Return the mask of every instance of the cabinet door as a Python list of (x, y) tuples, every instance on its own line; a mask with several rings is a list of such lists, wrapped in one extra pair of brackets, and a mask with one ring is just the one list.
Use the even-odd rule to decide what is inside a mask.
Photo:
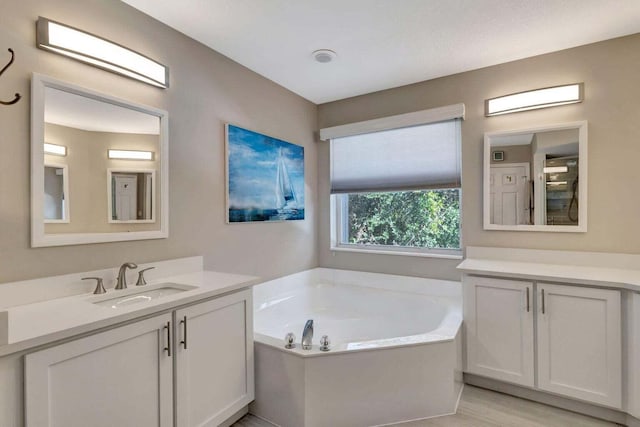
[(177, 387), (176, 406), (178, 427), (205, 426), (217, 426), (254, 399), (253, 364), (253, 313), (251, 290), (246, 290), (176, 311), (176, 347)]
[(541, 389), (617, 408), (621, 407), (621, 304), (619, 291), (538, 283), (539, 307), (537, 324), (538, 350), (538, 385)]
[(25, 413), (27, 426), (48, 427), (110, 427), (171, 426), (173, 421), (173, 410), (172, 359), (164, 349), (167, 345), (171, 316), (166, 314), (25, 355)]
[(534, 386), (534, 353), (533, 344), (534, 340), (533, 325), (533, 286), (531, 282), (477, 277), (465, 275), (463, 288), (464, 294), (464, 316), (466, 327), (467, 359), (467, 372), (527, 386)]

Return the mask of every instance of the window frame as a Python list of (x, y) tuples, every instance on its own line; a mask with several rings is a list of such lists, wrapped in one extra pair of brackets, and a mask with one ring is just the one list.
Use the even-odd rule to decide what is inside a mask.
[[(330, 194), (330, 250), (334, 251), (426, 257), (453, 259), (463, 259), (463, 247), (464, 249), (462, 230), (463, 217), (462, 212), (463, 202), (462, 181), (457, 188), (459, 192), (459, 206), (460, 226), (459, 230), (460, 244), (460, 249), (436, 249), (415, 247), (341, 243), (341, 233), (344, 233), (344, 209), (338, 199), (348, 194)], [(464, 103), (459, 103), (435, 108), (340, 125), (320, 129), (320, 140), (327, 141), (336, 138), (426, 124), (455, 119), (460, 119), (462, 123), (465, 118), (465, 107)], [(460, 156), (459, 161), (461, 162), (462, 141), (460, 141)], [(422, 190), (436, 190), (433, 188), (425, 188)], [(460, 164), (460, 172), (462, 175), (462, 169)]]

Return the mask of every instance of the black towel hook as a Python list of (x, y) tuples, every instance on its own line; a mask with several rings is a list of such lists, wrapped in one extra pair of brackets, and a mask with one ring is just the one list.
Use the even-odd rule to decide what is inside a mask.
[[(0, 76), (11, 66), (14, 61), (14, 52), (10, 47), (8, 50), (11, 54), (11, 58), (9, 62), (0, 70)], [(0, 100), (0, 104), (5, 105), (11, 105), (16, 103), (21, 99), (21, 95), (19, 93), (15, 93), (15, 97), (13, 100), (9, 101), (4, 101)]]

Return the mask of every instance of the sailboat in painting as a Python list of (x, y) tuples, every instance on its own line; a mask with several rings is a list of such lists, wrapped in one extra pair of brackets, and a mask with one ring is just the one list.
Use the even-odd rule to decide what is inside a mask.
[(298, 203), (295, 191), (290, 178), (282, 151), (281, 147), (278, 152), (276, 180), (275, 192), (276, 198), (277, 215), (273, 216), (272, 219), (288, 219), (298, 213)]

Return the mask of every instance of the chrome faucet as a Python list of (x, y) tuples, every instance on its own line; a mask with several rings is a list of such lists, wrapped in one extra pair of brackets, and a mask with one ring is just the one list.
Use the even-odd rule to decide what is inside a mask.
[(137, 265), (133, 263), (125, 263), (121, 265), (121, 266), (118, 273), (115, 289), (118, 290), (126, 289), (127, 288), (126, 277), (126, 272), (127, 268), (132, 269), (136, 269)]
[(302, 336), (302, 342), (301, 342), (303, 350), (308, 350), (312, 349), (312, 341), (314, 329), (313, 326), (313, 321), (314, 320), (310, 319), (305, 324)]

